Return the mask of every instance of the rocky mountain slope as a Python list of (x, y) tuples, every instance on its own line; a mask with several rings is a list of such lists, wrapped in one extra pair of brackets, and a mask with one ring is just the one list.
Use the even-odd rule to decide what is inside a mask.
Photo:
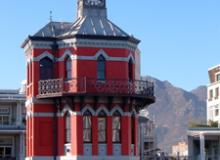
[(150, 117), (154, 119), (156, 124), (156, 128), (158, 147), (164, 151), (169, 152), (171, 151), (171, 146), (177, 142), (181, 140), (187, 140), (187, 133), (188, 125), (190, 121), (197, 122), (206, 122), (206, 86), (201, 86), (190, 92), (184, 90), (180, 88), (174, 86), (167, 81), (161, 81), (151, 77), (145, 77), (155, 83), (155, 87), (156, 103), (147, 108), (149, 112)]

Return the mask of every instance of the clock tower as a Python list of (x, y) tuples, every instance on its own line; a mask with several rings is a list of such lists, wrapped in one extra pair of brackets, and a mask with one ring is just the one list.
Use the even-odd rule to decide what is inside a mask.
[(77, 14), (77, 18), (82, 18), (86, 16), (99, 16), (105, 18), (107, 17), (106, 4), (106, 0), (78, 0)]
[(139, 40), (125, 32), (107, 18), (106, 0), (78, 0), (77, 19), (75, 22), (50, 22), (33, 35), (28, 37), (24, 42), (22, 46), (24, 48), (27, 62), (27, 71), (26, 106), (27, 110), (26, 151), (26, 160), (120, 160), (139, 160), (140, 156), (139, 151), (138, 114), (140, 110), (155, 102), (153, 83), (146, 80), (141, 80), (140, 75), (140, 52), (138, 48)]

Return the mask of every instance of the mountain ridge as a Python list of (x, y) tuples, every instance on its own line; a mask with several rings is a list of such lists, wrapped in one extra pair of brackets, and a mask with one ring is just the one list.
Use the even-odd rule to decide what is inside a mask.
[(179, 140), (187, 140), (187, 131), (189, 122), (193, 121), (202, 122), (204, 123), (206, 120), (206, 95), (207, 90), (206, 86), (200, 86), (196, 88), (191, 91), (187, 91), (181, 88), (177, 87), (173, 85), (168, 81), (161, 81), (153, 77), (147, 76), (142, 78), (154, 82), (155, 86), (155, 90), (156, 102), (148, 107), (147, 109), (151, 118), (155, 120), (158, 145), (159, 148), (164, 151), (170, 153), (172, 145), (176, 144)]

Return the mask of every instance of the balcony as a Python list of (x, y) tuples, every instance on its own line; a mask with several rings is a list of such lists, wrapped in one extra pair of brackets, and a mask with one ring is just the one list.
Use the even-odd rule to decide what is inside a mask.
[(58, 79), (40, 80), (38, 85), (38, 98), (49, 98), (65, 96), (81, 95), (85, 95), (85, 94), (89, 95), (116, 96), (128, 96), (147, 99), (151, 99), (153, 104), (154, 100), (154, 85), (152, 82), (146, 81), (137, 80), (133, 81), (123, 80), (108, 80), (102, 81), (95, 79), (83, 77), (84, 78), (75, 78), (66, 81), (62, 79)]

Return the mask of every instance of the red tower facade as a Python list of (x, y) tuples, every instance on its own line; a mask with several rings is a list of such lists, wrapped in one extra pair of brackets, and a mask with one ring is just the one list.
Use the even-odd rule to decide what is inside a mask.
[(106, 159), (111, 160), (120, 159), (124, 160), (139, 159), (138, 126), (138, 121), (137, 117), (140, 109), (154, 103), (154, 92), (153, 83), (146, 81), (141, 81), (139, 73), (139, 59), (138, 40), (123, 31), (113, 23), (107, 19), (105, 0), (78, 0), (77, 19), (74, 23), (62, 22), (51, 22), (41, 29), (34, 36), (29, 36), (23, 44), (25, 50), (27, 61), (27, 97), (26, 106), (27, 110), (26, 155), (26, 159), (35, 160), (85, 160), (90, 159), (99, 160)]

